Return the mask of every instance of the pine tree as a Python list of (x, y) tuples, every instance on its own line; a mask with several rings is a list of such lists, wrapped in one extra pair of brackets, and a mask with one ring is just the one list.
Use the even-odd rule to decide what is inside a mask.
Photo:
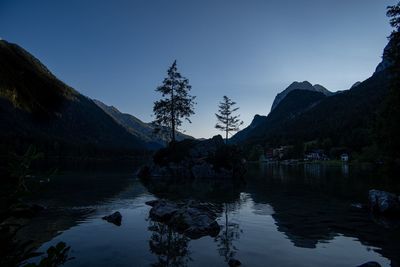
[(155, 116), (154, 124), (157, 126), (157, 131), (161, 131), (164, 129), (170, 130), (170, 139), (173, 144), (176, 140), (176, 132), (182, 124), (182, 119), (186, 119), (190, 123), (189, 117), (194, 114), (195, 96), (191, 96), (189, 93), (191, 89), (188, 79), (181, 76), (177, 69), (176, 59), (168, 70), (167, 75), (161, 86), (157, 87), (156, 91), (162, 94), (162, 98), (154, 103), (153, 112)]
[(239, 109), (239, 107), (233, 108), (236, 104), (236, 102), (234, 102), (229, 98), (225, 95), (222, 102), (220, 102), (219, 107), (218, 114), (215, 114), (217, 118), (218, 122), (214, 127), (218, 129), (225, 132), (226, 136), (225, 137), (225, 143), (227, 144), (228, 140), (229, 132), (234, 131), (238, 131), (240, 126), (244, 123), (239, 119), (240, 115), (231, 115)]

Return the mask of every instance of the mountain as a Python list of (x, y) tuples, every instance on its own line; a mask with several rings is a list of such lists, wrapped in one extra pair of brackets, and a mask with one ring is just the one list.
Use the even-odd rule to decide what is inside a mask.
[(90, 99), (82, 95), (58, 79), (37, 59), (18, 45), (0, 39), (0, 124), (1, 128), (0, 137), (0, 150), (2, 154), (17, 150), (24, 151), (28, 145), (33, 144), (37, 145), (39, 149), (49, 155), (70, 157), (88, 154), (95, 156), (106, 156), (111, 155), (113, 151), (132, 151), (143, 150), (145, 146), (144, 142), (131, 134), (123, 127), (117, 123)]
[(230, 142), (235, 143), (239, 143), (245, 141), (251, 134), (253, 130), (254, 129), (258, 126), (266, 121), (267, 117), (268, 116), (264, 116), (256, 114), (253, 119), (250, 125), (238, 132), (230, 138)]
[(324, 87), (318, 84), (314, 85), (307, 81), (302, 81), (304, 82), (294, 82), (291, 84), (284, 90), (276, 96), (273, 102), (271, 109), (271, 111), (275, 109), (279, 104), (291, 91), (296, 90), (304, 90), (318, 92), (322, 93), (327, 96), (332, 94), (332, 92), (331, 92)]
[[(133, 135), (146, 143), (146, 147), (149, 149), (157, 149), (165, 146), (169, 141), (165, 138), (154, 135), (154, 126), (150, 123), (146, 123), (135, 117), (129, 114), (122, 113), (116, 108), (112, 106), (107, 105), (98, 100), (93, 100), (100, 108), (126, 129)], [(176, 135), (177, 140), (180, 141), (186, 139), (194, 139), (193, 137), (177, 132)]]
[(241, 131), (234, 135), (230, 140), (234, 143), (239, 143), (255, 137), (259, 132), (270, 131), (279, 131), (285, 125), (296, 119), (303, 113), (307, 111), (326, 97), (326, 95), (320, 92), (296, 89), (289, 92), (276, 108), (270, 112), (268, 116), (255, 115), (254, 119), (250, 125)]
[(394, 41), (390, 40), (384, 49), (383, 56), (382, 55), (382, 60), (378, 65), (375, 70), (374, 74), (378, 73), (385, 70), (393, 64), (392, 60), (387, 56), (387, 52), (393, 44), (393, 42)]
[[(295, 90), (288, 94), (276, 108), (271, 111), (264, 121), (247, 132), (245, 139), (239, 142), (248, 145), (261, 144), (273, 146), (292, 144), (314, 140), (329, 140), (333, 146), (347, 147), (350, 150), (359, 151), (372, 144), (372, 126), (378, 111), (388, 91), (389, 85), (389, 76), (386, 70), (373, 74), (373, 76), (348, 90), (328, 96), (321, 93), (315, 95), (316, 92), (312, 92), (303, 90)], [(236, 134), (240, 136), (241, 132)]]
[(355, 83), (350, 89), (332, 94), (307, 82), (299, 83), (294, 83), (278, 95), (268, 116), (264, 117), (257, 116), (257, 124), (253, 120), (252, 124), (232, 137), (232, 141), (244, 145), (249, 148), (258, 144), (268, 147), (276, 147), (282, 145), (294, 145), (316, 140), (330, 144), (330, 148), (344, 148), (350, 151), (363, 152), (367, 148), (371, 148), (374, 144), (378, 114), (387, 96), (390, 85), (390, 75), (387, 67), (391, 64), (385, 56), (372, 76), (364, 81)]

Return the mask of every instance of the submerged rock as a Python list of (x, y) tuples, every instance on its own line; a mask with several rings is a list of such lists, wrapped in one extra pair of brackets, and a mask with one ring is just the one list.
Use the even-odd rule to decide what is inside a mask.
[(146, 204), (152, 206), (152, 208), (149, 213), (150, 218), (156, 221), (165, 223), (178, 232), (183, 234), (192, 239), (197, 239), (208, 235), (214, 237), (218, 235), (220, 230), (220, 227), (216, 221), (217, 215), (215, 206), (205, 203), (201, 203), (193, 201), (189, 201), (185, 203), (176, 203), (165, 200), (157, 200), (146, 202)]
[(114, 224), (118, 226), (120, 226), (122, 221), (122, 215), (117, 211), (110, 215), (102, 217), (102, 219)]
[(386, 215), (400, 215), (400, 203), (398, 198), (395, 194), (383, 191), (373, 189), (369, 191), (369, 204), (372, 211), (378, 213)]

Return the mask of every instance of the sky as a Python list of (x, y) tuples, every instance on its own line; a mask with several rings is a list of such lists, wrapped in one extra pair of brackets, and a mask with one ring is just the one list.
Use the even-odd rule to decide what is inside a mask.
[(192, 0), (108, 0), (48, 0), (0, 0), (0, 38), (20, 45), (44, 63), (57, 77), (83, 94), (118, 108), (122, 112), (131, 114), (146, 122), (153, 120), (152, 114), (153, 102), (160, 97), (155, 90), (162, 82), (170, 65), (176, 59), (180, 73), (189, 79), (197, 103), (191, 125), (185, 122), (182, 131), (196, 137), (210, 137), (219, 133), (214, 127), (216, 123), (215, 113), (219, 102), (225, 94), (238, 103), (240, 115), (246, 127), (255, 114), (267, 115), (276, 94), (283, 90), (294, 81), (308, 80), (313, 84), (319, 83), (332, 91), (348, 89), (352, 84), (370, 77), (379, 61), (391, 30), (386, 15), (386, 6), (396, 4), (397, 0)]

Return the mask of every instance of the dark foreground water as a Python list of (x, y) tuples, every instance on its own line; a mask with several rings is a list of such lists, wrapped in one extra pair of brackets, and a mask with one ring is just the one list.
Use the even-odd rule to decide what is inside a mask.
[[(377, 261), (383, 266), (400, 266), (400, 231), (395, 222), (373, 217), (364, 209), (358, 208), (351, 204), (366, 202), (368, 189), (375, 188), (400, 192), (399, 183), (387, 176), (367, 168), (348, 166), (330, 166), (314, 164), (294, 166), (273, 166), (255, 164), (250, 165), (245, 184), (231, 184), (208, 181), (181, 182), (173, 184), (143, 184), (130, 173), (70, 173), (54, 177), (51, 182), (43, 186), (40, 203), (48, 206), (48, 210), (30, 222), (22, 234), (25, 238), (34, 240), (40, 252), (62, 240), (71, 246), (71, 255), (76, 258), (68, 262), (66, 266), (227, 266), (227, 261), (232, 257), (240, 260), (244, 266), (355, 266), (368, 261)], [(222, 228), (217, 238), (206, 237), (191, 240), (170, 230), (167, 226), (151, 221), (148, 217), (149, 207), (144, 202), (161, 197), (176, 199), (192, 198), (219, 204), (224, 210), (217, 219)], [(105, 222), (101, 217), (118, 210), (123, 217), (121, 227)]]

